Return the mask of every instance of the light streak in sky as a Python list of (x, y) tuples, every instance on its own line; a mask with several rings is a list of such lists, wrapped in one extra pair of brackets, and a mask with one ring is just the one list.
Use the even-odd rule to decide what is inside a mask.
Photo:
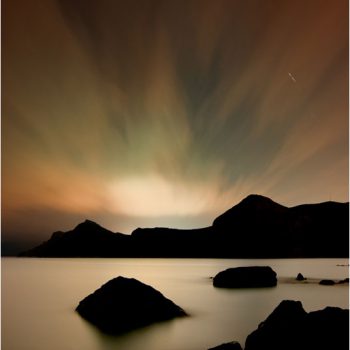
[(294, 83), (296, 83), (296, 80), (290, 72), (288, 74)]

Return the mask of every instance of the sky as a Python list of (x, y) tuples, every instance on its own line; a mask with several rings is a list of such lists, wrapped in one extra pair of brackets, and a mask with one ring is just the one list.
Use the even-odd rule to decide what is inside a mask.
[(349, 98), (348, 83), (349, 75), (348, 0), (143, 0), (2, 0), (2, 102), (1, 106), (2, 226), (2, 242), (10, 243), (38, 242), (49, 237), (53, 231), (70, 229), (88, 218), (115, 232), (130, 233), (134, 228), (161, 226), (188, 228), (208, 226), (219, 215), (251, 193), (265, 195), (286, 206), (327, 201), (348, 202), (349, 150)]

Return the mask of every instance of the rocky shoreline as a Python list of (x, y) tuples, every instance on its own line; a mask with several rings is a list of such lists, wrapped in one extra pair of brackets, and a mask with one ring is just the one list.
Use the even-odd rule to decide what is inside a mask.
[[(292, 350), (327, 349), (347, 350), (349, 346), (349, 310), (336, 307), (327, 307), (322, 310), (313, 311), (308, 313), (304, 310), (301, 302), (294, 300), (282, 300), (279, 304), (265, 320), (259, 324), (258, 328), (248, 335), (245, 342), (244, 350), (275, 350), (279, 349)], [(80, 302), (76, 310), (82, 317), (107, 334), (117, 335), (158, 322), (169, 320), (178, 317), (190, 316), (184, 310), (152, 287), (132, 278), (127, 278), (120, 276), (109, 281)], [(278, 281), (276, 273), (269, 266), (247, 266), (228, 269), (220, 272), (213, 278), (213, 286), (220, 288), (258, 288), (275, 287)], [(309, 279), (299, 273), (295, 279), (288, 279), (293, 283), (316, 283), (325, 285), (348, 284), (349, 278), (337, 281)], [(210, 348), (209, 350), (242, 350), (241, 346), (236, 340)]]
[[(287, 300), (283, 300), (264, 321), (260, 323), (257, 329), (255, 330), (246, 338), (244, 350), (278, 350), (282, 349), (287, 350), (309, 350), (314, 349), (323, 350), (330, 349), (345, 350), (349, 349), (349, 310), (335, 307), (327, 307), (322, 310), (314, 311), (308, 313), (304, 310), (301, 301)], [(208, 350), (242, 350), (241, 345), (237, 342), (233, 342), (222, 344)]]

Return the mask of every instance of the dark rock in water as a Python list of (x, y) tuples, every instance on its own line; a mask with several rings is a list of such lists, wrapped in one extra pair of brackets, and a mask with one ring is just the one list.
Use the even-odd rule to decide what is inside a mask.
[(167, 320), (181, 316), (186, 316), (185, 311), (168, 299), (164, 297), (161, 293), (150, 286), (146, 285), (135, 279), (131, 279), (122, 277), (118, 277), (109, 281), (100, 288), (82, 300), (79, 304), (76, 310), (82, 317), (90, 322), (106, 333), (113, 334), (117, 334), (125, 332), (157, 322)]
[(215, 287), (228, 288), (247, 288), (268, 287), (272, 287), (277, 285), (277, 274), (270, 267), (266, 266), (253, 266), (249, 267), (243, 267), (231, 268), (224, 271), (219, 272), (213, 279), (213, 284)]
[(326, 279), (322, 280), (318, 283), (321, 285), (329, 285), (327, 286), (331, 285), (334, 285), (335, 283), (335, 281)]
[(242, 348), (239, 342), (233, 341), (234, 342), (225, 343), (220, 345), (213, 348), (207, 349), (210, 350), (242, 350)]
[(282, 349), (287, 350), (309, 350), (313, 349), (322, 350), (336, 349), (339, 350), (349, 350), (349, 335), (348, 331), (349, 323), (349, 310), (332, 307), (328, 307), (323, 310), (307, 313), (304, 310), (300, 301), (295, 301), (283, 300), (277, 307), (259, 327), (247, 337), (245, 345), (245, 350), (278, 350)]
[(296, 278), (297, 281), (303, 281), (307, 279), (300, 273), (299, 272)]

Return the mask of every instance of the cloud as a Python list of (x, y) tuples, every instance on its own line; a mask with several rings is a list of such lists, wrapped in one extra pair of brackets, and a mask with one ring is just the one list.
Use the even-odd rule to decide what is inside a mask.
[[(3, 193), (2, 200), (5, 215), (15, 220), (21, 210), (35, 210), (61, 213), (75, 213), (77, 218), (86, 213), (100, 217), (115, 215), (130, 228), (132, 219), (139, 225), (171, 217), (182, 223), (207, 223), (250, 193), (260, 193), (291, 204), (327, 199), (332, 191), (335, 200), (346, 200), (348, 196), (348, 147), (348, 26), (346, 1), (264, 1), (237, 2), (226, 0), (208, 1), (177, 1), (173, 2), (143, 1), (45, 1), (5, 0), (4, 5), (2, 140)], [(297, 78), (296, 85), (291, 81), (288, 72)], [(115, 219), (114, 229), (124, 231)], [(27, 216), (28, 227), (36, 223)], [(323, 181), (328, 175), (329, 183), (326, 187)]]

